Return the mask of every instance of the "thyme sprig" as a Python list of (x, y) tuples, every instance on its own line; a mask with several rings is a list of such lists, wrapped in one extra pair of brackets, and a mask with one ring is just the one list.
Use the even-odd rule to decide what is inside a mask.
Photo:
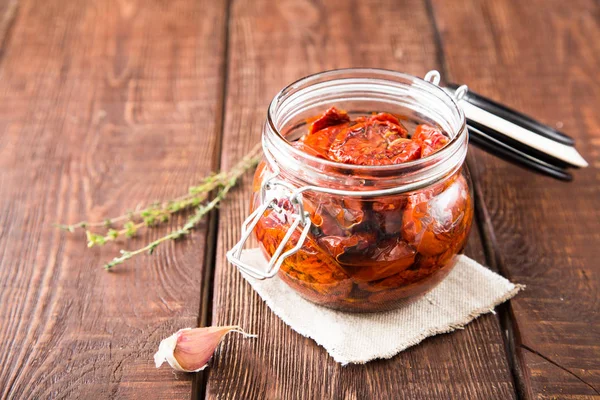
[[(105, 269), (110, 269), (137, 255), (145, 253), (152, 254), (159, 245), (170, 240), (176, 240), (189, 234), (199, 224), (203, 217), (218, 206), (246, 171), (257, 165), (260, 159), (260, 145), (257, 145), (238, 163), (229, 171), (212, 174), (206, 177), (197, 185), (189, 187), (187, 194), (165, 202), (157, 202), (136, 211), (131, 211), (116, 217), (108, 218), (101, 222), (93, 222), (83, 221), (69, 225), (56, 225), (60, 228), (72, 233), (80, 229), (85, 229), (88, 247), (101, 246), (111, 241), (115, 241), (119, 238), (131, 238), (136, 236), (141, 229), (148, 227), (155, 227), (170, 220), (171, 216), (184, 210), (195, 208), (195, 212), (187, 220), (185, 224), (166, 235), (149, 243), (145, 246), (133, 251), (121, 250), (121, 255), (116, 257), (105, 265)], [(209, 200), (210, 193), (217, 189), (216, 195)], [(98, 233), (99, 228), (104, 230)]]
[(139, 254), (146, 252), (151, 255), (157, 247), (162, 243), (169, 240), (175, 240), (189, 234), (192, 229), (194, 229), (206, 214), (218, 206), (219, 203), (224, 199), (226, 195), (237, 182), (238, 177), (232, 177), (227, 184), (223, 186), (212, 200), (206, 204), (202, 204), (197, 208), (195, 213), (189, 218), (184, 226), (171, 232), (167, 235), (160, 238), (139, 249), (132, 251), (121, 250), (121, 256), (115, 258), (104, 266), (107, 270)]
[(193, 206), (197, 206), (207, 197), (208, 193), (221, 185), (224, 178), (226, 178), (227, 174), (218, 173), (204, 178), (199, 185), (191, 186), (188, 190), (188, 194), (166, 202), (160, 203), (156, 202), (140, 210), (134, 211), (130, 211), (125, 214), (116, 217), (108, 218), (101, 222), (93, 222), (83, 221), (70, 225), (56, 225), (61, 229), (74, 233), (77, 229), (84, 229), (104, 227), (110, 230), (115, 224), (123, 223), (123, 227), (129, 224), (130, 228), (124, 231), (119, 231), (119, 234), (135, 234), (135, 228), (128, 223), (137, 220), (142, 220), (143, 224), (135, 224), (138, 228), (144, 225), (149, 226), (153, 226), (159, 223), (168, 221), (171, 214), (188, 209)]

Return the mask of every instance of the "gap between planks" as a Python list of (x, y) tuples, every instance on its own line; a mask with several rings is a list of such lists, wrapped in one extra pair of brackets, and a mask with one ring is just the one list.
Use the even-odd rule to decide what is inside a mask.
[[(485, 204), (482, 191), (479, 182), (477, 164), (474, 157), (468, 157), (465, 161), (470, 172), (473, 185), (473, 190), (475, 210), (475, 223), (477, 224), (480, 238), (483, 248), (487, 266), (508, 279), (507, 273), (501, 262), (493, 229)], [(523, 371), (519, 366), (515, 346), (515, 323), (512, 317), (509, 301), (498, 306), (495, 315), (502, 331), (502, 338), (504, 343), (505, 353), (510, 370), (517, 399), (530, 398), (526, 393), (526, 386)], [(433, 28), (437, 60), (442, 77), (448, 82), (450, 81), (450, 74), (445, 52), (442, 34), (438, 25), (432, 0), (424, 0), (425, 6)]]
[[(217, 252), (219, 221), (219, 207), (217, 207), (208, 214), (205, 251), (203, 263), (205, 268), (202, 283), (199, 310), (198, 327), (212, 326), (212, 310), (214, 291), (214, 283)], [(219, 109), (216, 114), (218, 118), (215, 131), (218, 135), (215, 144), (213, 159), (214, 171), (220, 170), (222, 157), (228, 82), (229, 82), (229, 58), (230, 26), (231, 6), (232, 0), (225, 0), (225, 5), (223, 31), (223, 42), (221, 73), (221, 87), (219, 103)], [(192, 380), (191, 395), (192, 400), (204, 399), (206, 394), (208, 378), (211, 368), (195, 373)]]

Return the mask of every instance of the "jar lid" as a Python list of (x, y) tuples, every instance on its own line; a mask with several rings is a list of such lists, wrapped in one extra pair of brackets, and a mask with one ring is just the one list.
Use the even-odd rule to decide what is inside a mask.
[[(575, 141), (571, 137), (524, 114), (472, 91), (465, 85), (459, 85), (450, 83), (443, 88), (456, 98), (466, 117), (470, 141), (477, 146), (495, 155), (547, 175), (563, 180), (571, 180), (572, 176), (566, 169), (571, 167), (578, 168), (587, 167), (588, 163), (574, 147)], [(431, 71), (423, 78), (428, 82), (439, 85), (440, 75), (438, 71)]]

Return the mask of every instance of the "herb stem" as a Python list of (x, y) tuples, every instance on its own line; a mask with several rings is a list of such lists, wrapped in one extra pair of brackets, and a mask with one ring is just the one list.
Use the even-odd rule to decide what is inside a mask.
[[(136, 236), (139, 230), (145, 227), (153, 227), (168, 221), (172, 215), (191, 208), (196, 208), (195, 213), (189, 217), (183, 227), (177, 229), (162, 237), (151, 242), (145, 246), (133, 251), (121, 250), (121, 255), (104, 265), (107, 270), (137, 255), (147, 252), (151, 254), (160, 244), (170, 240), (175, 240), (189, 234), (200, 222), (205, 215), (217, 207), (245, 172), (257, 165), (261, 158), (261, 147), (259, 143), (242, 160), (232, 167), (229, 172), (214, 173), (204, 178), (199, 184), (188, 188), (188, 193), (171, 200), (152, 204), (140, 210), (132, 211), (116, 217), (106, 219), (102, 222), (93, 222), (83, 221), (69, 225), (56, 225), (60, 228), (69, 232), (74, 232), (79, 229), (85, 229), (88, 242), (88, 247), (101, 246), (120, 237), (130, 238)], [(102, 228), (107, 229), (102, 233), (92, 232), (89, 228)], [(210, 201), (206, 202), (210, 194), (217, 189), (216, 195)], [(122, 225), (117, 228), (113, 227), (117, 224)]]
[(139, 254), (146, 252), (150, 254), (162, 243), (169, 240), (175, 240), (189, 234), (191, 230), (195, 228), (206, 214), (217, 207), (220, 202), (224, 199), (227, 194), (235, 185), (240, 176), (243, 174), (244, 170), (238, 170), (232, 175), (227, 183), (221, 188), (216, 196), (209, 202), (198, 207), (195, 213), (191, 216), (183, 227), (173, 231), (167, 235), (160, 238), (139, 249), (132, 251), (121, 250), (121, 256), (115, 258), (105, 265), (105, 269), (109, 270), (115, 266)]

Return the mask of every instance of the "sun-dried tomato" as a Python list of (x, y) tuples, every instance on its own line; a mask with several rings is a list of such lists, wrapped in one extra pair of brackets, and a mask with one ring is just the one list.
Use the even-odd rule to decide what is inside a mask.
[(433, 256), (441, 254), (450, 248), (457, 238), (463, 235), (465, 228), (470, 226), (470, 197), (466, 182), (463, 177), (458, 177), (428, 190), (411, 196), (403, 214), (403, 226), (402, 230), (404, 239), (416, 247), (418, 252), (425, 256)]
[(421, 146), (408, 139), (406, 129), (398, 123), (390, 122), (398, 120), (392, 115), (378, 114), (356, 124), (343, 127), (337, 134), (328, 151), (328, 158), (334, 161), (350, 164), (367, 165), (385, 165), (396, 164), (420, 158)]
[(350, 121), (348, 114), (344, 111), (339, 110), (335, 107), (331, 107), (322, 115), (318, 117), (310, 124), (309, 129), (309, 135), (313, 134), (320, 131), (325, 128), (342, 124)]
[(419, 142), (421, 149), (421, 157), (429, 156), (439, 150), (447, 144), (449, 140), (447, 136), (443, 134), (441, 130), (430, 125), (422, 124), (418, 125), (413, 135), (413, 140)]

